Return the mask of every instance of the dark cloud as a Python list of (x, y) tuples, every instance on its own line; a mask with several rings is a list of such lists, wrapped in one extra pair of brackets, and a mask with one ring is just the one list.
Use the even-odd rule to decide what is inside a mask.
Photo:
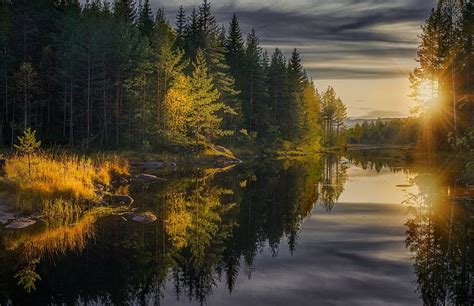
[[(374, 0), (296, 0), (292, 1), (270, 0), (251, 1), (247, 0), (215, 0), (211, 2), (215, 14), (220, 22), (226, 25), (234, 12), (238, 15), (243, 31), (247, 32), (255, 28), (263, 46), (271, 50), (280, 45), (288, 56), (294, 46), (299, 48), (303, 56), (306, 66), (312, 67), (320, 63), (325, 63), (322, 67), (308, 69), (308, 73), (314, 77), (322, 79), (389, 78), (405, 76), (410, 68), (408, 62), (416, 57), (417, 34), (419, 27), (427, 16), (431, 7), (435, 6), (436, 0), (404, 0), (396, 1)], [(167, 10), (169, 18), (173, 20), (179, 1), (156, 1), (152, 4), (156, 7), (163, 7)], [(200, 4), (201, 0), (181, 2), (189, 12)], [(358, 63), (364, 60), (366, 68), (351, 64), (351, 60)], [(381, 68), (379, 62), (384, 60), (388, 62)]]

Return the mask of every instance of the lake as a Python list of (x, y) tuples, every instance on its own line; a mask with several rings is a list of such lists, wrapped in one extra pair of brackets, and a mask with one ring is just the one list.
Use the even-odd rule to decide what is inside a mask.
[(473, 302), (473, 199), (468, 191), (457, 187), (455, 166), (447, 162), (417, 161), (404, 151), (356, 151), (341, 155), (320, 155), (291, 159), (253, 161), (225, 168), (180, 168), (152, 173), (167, 178), (166, 182), (118, 186), (116, 192), (131, 195), (135, 200), (134, 206), (138, 211), (153, 212), (159, 219), (151, 224), (136, 223), (128, 218), (127, 212), (110, 213), (93, 209), (72, 224), (37, 224), (24, 230), (8, 230), (0, 227), (0, 305), (10, 304), (153, 305), (420, 305), (452, 304), (467, 305)]

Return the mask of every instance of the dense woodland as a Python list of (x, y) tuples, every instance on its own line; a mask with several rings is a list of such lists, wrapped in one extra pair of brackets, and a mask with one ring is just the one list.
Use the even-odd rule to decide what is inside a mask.
[(410, 76), (412, 91), (412, 97), (419, 103), (415, 111), (420, 114), (423, 122), (422, 133), (422, 138), (432, 145), (434, 150), (445, 150), (450, 149), (463, 150), (474, 147), (474, 103), (473, 99), (474, 83), (473, 55), (474, 11), (474, 5), (472, 1), (462, 0), (441, 0), (433, 10), (423, 26), (418, 51), (418, 59), (419, 65)]
[[(114, 2), (102, 1), (87, 1), (82, 5), (76, 0), (2, 0), (0, 4), (1, 69), (0, 74), (0, 106), (1, 144), (11, 145), (20, 132), (29, 127), (38, 131), (39, 137), (49, 143), (89, 149), (115, 149), (119, 148), (150, 149), (171, 145), (196, 144), (204, 142), (218, 142), (232, 145), (257, 143), (277, 147), (290, 147), (317, 148), (322, 138), (328, 144), (334, 144), (345, 119), (345, 107), (331, 87), (320, 95), (316, 90), (312, 80), (306, 75), (300, 54), (295, 49), (288, 60), (278, 48), (270, 55), (261, 47), (255, 29), (244, 38), (235, 14), (227, 27), (218, 23), (207, 0), (191, 11), (185, 11), (182, 6), (177, 13), (174, 27), (167, 19), (163, 9), (153, 12), (148, 1), (118, 0)], [(325, 128), (324, 138), (321, 126)]]
[(416, 146), (418, 141), (418, 137), (420, 129), (418, 118), (406, 118), (385, 120), (385, 121), (380, 118), (378, 120), (369, 122), (365, 121), (361, 124), (357, 123), (354, 127), (347, 129), (346, 133), (348, 144), (360, 144), (383, 145), (405, 145)]

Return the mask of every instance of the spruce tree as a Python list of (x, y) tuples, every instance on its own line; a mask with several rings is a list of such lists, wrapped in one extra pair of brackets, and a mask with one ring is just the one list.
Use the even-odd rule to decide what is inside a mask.
[(238, 89), (242, 89), (241, 78), (243, 65), (244, 55), (244, 44), (240, 27), (238, 20), (235, 14), (234, 14), (231, 22), (230, 23), (229, 31), (227, 36), (225, 45), (227, 53), (226, 56), (230, 69), (230, 73), (233, 75), (236, 82), (236, 86)]
[(178, 48), (184, 49), (185, 47), (185, 42), (186, 22), (186, 16), (185, 11), (182, 5), (181, 5), (178, 11), (176, 18), (176, 44)]
[(192, 108), (189, 119), (189, 132), (197, 144), (200, 141), (209, 141), (214, 137), (219, 136), (222, 132), (220, 129), (222, 118), (217, 115), (224, 108), (224, 104), (219, 101), (220, 95), (214, 84), (209, 72), (204, 53), (201, 49), (198, 49), (195, 61), (193, 65), (194, 70), (190, 82), (191, 88)]
[(134, 0), (116, 0), (114, 4), (114, 13), (116, 17), (120, 20), (124, 21), (131, 24), (134, 23), (136, 16), (136, 4)]
[(138, 21), (138, 27), (142, 35), (146, 37), (150, 38), (153, 31), (153, 13), (152, 13), (150, 5), (149, 0), (145, 0), (144, 4), (143, 5), (140, 9), (140, 11)]

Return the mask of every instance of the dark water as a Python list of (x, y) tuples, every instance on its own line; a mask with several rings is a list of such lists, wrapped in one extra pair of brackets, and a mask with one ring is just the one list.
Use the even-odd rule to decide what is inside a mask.
[(0, 228), (0, 305), (8, 304), (157, 305), (427, 305), (449, 304), (468, 305), (473, 301), (473, 201), (468, 191), (456, 187), (456, 172), (449, 166), (424, 166), (407, 158), (404, 153), (355, 152), (347, 156), (322, 155), (295, 160), (264, 161), (243, 164), (233, 168), (160, 173), (170, 178), (166, 183), (138, 184), (121, 188), (120, 192), (131, 194), (139, 211), (153, 211), (159, 218), (154, 224), (141, 224), (127, 219), (127, 215), (111, 215), (107, 212), (90, 212), (71, 226), (40, 225), (24, 230), (10, 231)]

